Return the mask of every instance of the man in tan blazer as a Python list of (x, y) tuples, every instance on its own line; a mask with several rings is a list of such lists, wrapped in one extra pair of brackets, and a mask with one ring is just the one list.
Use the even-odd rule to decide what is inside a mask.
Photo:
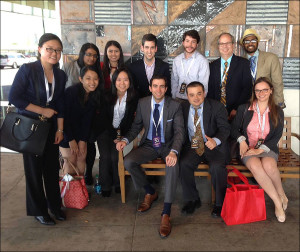
[(250, 62), (250, 67), (253, 83), (257, 79), (261, 77), (268, 77), (273, 84), (274, 88), (274, 95), (275, 103), (281, 107), (281, 108), (285, 108), (283, 89), (282, 71), (280, 63), (278, 58), (275, 54), (258, 50), (258, 45), (261, 37), (257, 34), (256, 30), (250, 28), (245, 30), (242, 38), (240, 39), (240, 43), (244, 48), (246, 52), (245, 58), (248, 58)]

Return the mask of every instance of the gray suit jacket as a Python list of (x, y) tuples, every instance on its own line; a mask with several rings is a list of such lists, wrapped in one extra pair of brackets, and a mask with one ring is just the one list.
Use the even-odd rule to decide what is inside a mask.
[[(178, 102), (167, 96), (165, 98), (163, 112), (163, 124), (165, 143), (166, 147), (175, 150), (179, 153), (182, 147), (184, 139), (184, 123), (181, 104)], [(124, 137), (130, 142), (134, 140), (143, 128), (145, 128), (145, 131), (143, 135), (141, 141), (142, 145), (147, 137), (150, 125), (151, 107), (151, 102), (152, 96), (148, 96), (139, 100), (138, 106), (137, 107), (136, 116), (130, 130)]]

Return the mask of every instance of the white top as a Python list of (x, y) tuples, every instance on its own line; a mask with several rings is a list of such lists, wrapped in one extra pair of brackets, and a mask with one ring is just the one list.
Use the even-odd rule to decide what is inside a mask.
[(126, 105), (127, 95), (127, 90), (125, 94), (122, 98), (121, 101), (118, 99), (114, 107), (113, 125), (114, 128), (118, 128), (125, 114)]

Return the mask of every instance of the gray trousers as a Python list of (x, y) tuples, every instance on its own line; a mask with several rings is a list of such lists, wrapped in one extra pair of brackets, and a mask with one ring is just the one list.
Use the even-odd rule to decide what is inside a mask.
[[(152, 146), (152, 141), (146, 140), (144, 144), (137, 148), (138, 149), (133, 150), (125, 157), (124, 162), (125, 169), (130, 173), (136, 190), (138, 190), (148, 184), (149, 184), (143, 169), (140, 166), (140, 164), (153, 160), (159, 157), (163, 158), (165, 160), (166, 156), (170, 153), (170, 149), (163, 145), (156, 151)], [(172, 167), (166, 166), (165, 185), (165, 196), (164, 203), (172, 203), (174, 200), (176, 192), (177, 181), (179, 173), (179, 166), (177, 161), (176, 165)]]

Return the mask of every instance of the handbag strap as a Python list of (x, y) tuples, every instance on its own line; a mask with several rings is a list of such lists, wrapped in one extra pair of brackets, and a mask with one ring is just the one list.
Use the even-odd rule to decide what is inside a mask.
[[(235, 167), (231, 166), (230, 167), (231, 170), (228, 170), (228, 174), (231, 171), (235, 173), (244, 183), (244, 185), (245, 183), (248, 187), (250, 191), (252, 189), (250, 184), (249, 183), (248, 179), (238, 170)], [(237, 189), (234, 183), (233, 183), (229, 180), (227, 178), (227, 183), (231, 185), (233, 187), (236, 192), (237, 190)]]
[[(16, 125), (17, 126), (18, 126), (21, 120), (20, 118), (16, 118), (15, 123), (14, 123), (12, 128), (11, 129), (12, 136), (18, 141), (25, 141), (29, 139), (34, 133), (36, 130), (38, 126), (38, 124), (33, 123), (30, 130), (31, 132), (28, 136), (23, 139), (20, 139), (16, 137), (14, 133)], [(21, 124), (20, 127), (22, 127)]]
[(59, 158), (60, 160), (59, 164), (60, 162), (60, 166), (63, 171), (64, 171), (64, 167), (62, 165), (63, 162), (61, 162), (66, 160), (70, 165), (76, 173), (77, 176), (79, 176), (79, 172), (78, 170), (72, 162), (67, 158), (62, 156), (60, 152)]

